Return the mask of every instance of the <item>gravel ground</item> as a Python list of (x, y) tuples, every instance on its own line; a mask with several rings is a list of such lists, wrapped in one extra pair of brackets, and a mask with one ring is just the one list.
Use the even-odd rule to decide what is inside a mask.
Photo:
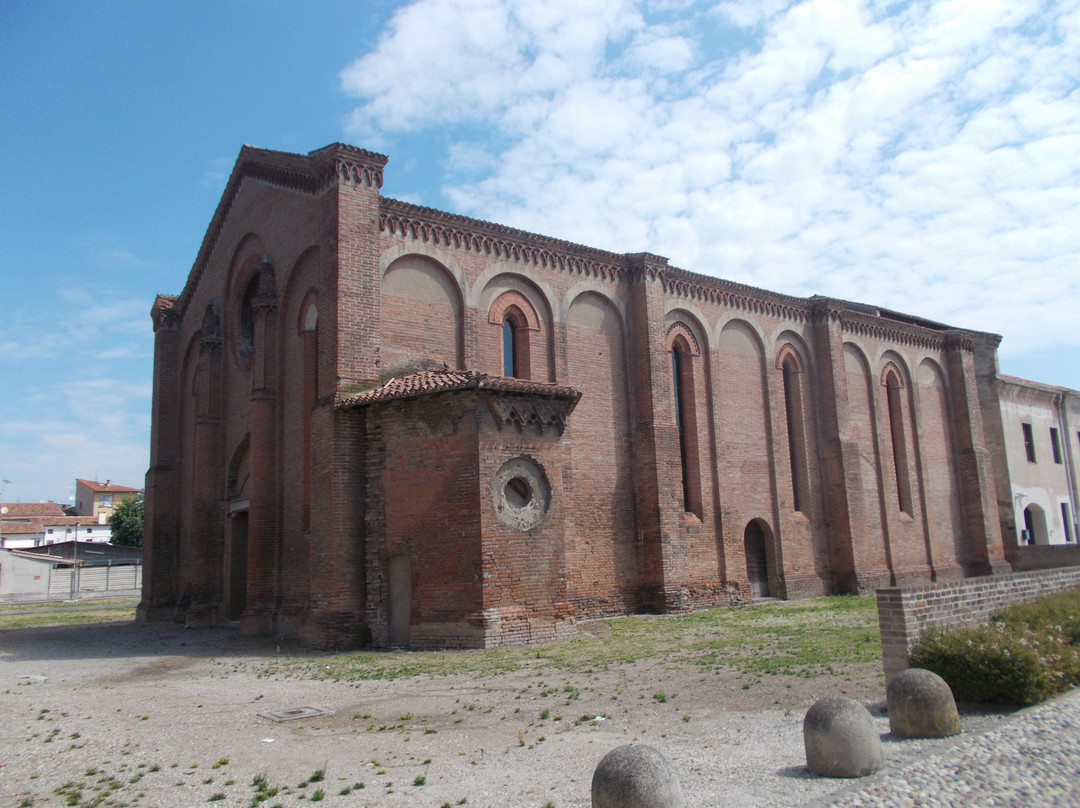
[[(479, 680), (456, 675), (353, 682), (291, 678), (270, 671), (281, 654), (319, 659), (320, 655), (237, 636), (228, 630), (198, 631), (126, 623), (0, 630), (0, 806), (93, 805), (181, 807), (211, 804), (244, 805), (278, 787), (261, 805), (286, 807), (318, 802), (327, 806), (590, 806), (590, 780), (596, 764), (612, 748), (632, 741), (650, 744), (671, 760), (678, 773), (687, 807), (764, 808), (805, 805), (952, 805), (960, 802), (900, 802), (895, 795), (931, 794), (938, 752), (959, 772), (975, 773), (964, 805), (1039, 804), (1035, 802), (979, 802), (971, 796), (1013, 787), (1004, 774), (977, 780), (980, 769), (1007, 764), (1006, 750), (1048, 760), (1038, 735), (1020, 742), (1006, 713), (963, 714), (964, 741), (892, 741), (881, 705), (885, 687), (878, 665), (859, 665), (832, 677), (767, 677), (749, 685), (737, 676), (671, 668), (662, 661), (580, 673), (528, 668)], [(887, 773), (857, 783), (815, 777), (806, 771), (800, 723), (807, 708), (820, 697), (845, 694), (871, 707), (883, 738)], [(327, 714), (277, 723), (259, 713), (306, 707), (326, 710)], [(1076, 732), (1065, 713), (1053, 719), (1074, 734), (1061, 752), (1076, 760)], [(1062, 797), (1055, 805), (1080, 805), (1072, 780), (1062, 780)], [(1021, 794), (1032, 776), (1045, 789), (1050, 777), (1035, 773), (1008, 793)], [(265, 775), (263, 792), (252, 782)]]
[(936, 754), (877, 776), (868, 784), (862, 782), (817, 804), (843, 808), (862, 806), (895, 806), (899, 808), (945, 808), (1007, 806), (1019, 808), (1060, 808), (1080, 805), (1080, 774), (1076, 771), (1080, 757), (1080, 691), (1075, 691), (1051, 702), (1019, 712), (997, 729), (978, 735), (961, 736), (955, 743)]

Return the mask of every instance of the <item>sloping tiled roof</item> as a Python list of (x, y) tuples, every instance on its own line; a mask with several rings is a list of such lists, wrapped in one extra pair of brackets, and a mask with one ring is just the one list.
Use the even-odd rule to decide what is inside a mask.
[(520, 395), (532, 395), (556, 398), (570, 398), (577, 400), (580, 396), (580, 392), (571, 387), (507, 377), (492, 376), (474, 371), (442, 370), (423, 370), (392, 379), (377, 387), (343, 399), (337, 405), (342, 408), (358, 407), (378, 402), (444, 392), (481, 389)]
[(2, 523), (2, 531), (3, 535), (34, 535), (42, 533), (43, 529), (43, 520), (39, 517), (15, 521), (11, 521), (6, 514)]
[(34, 503), (0, 503), (9, 510), (4, 516), (5, 520), (10, 519), (37, 517), (63, 517), (65, 513), (61, 505), (54, 502), (38, 502)]
[(77, 478), (76, 482), (85, 486), (95, 492), (100, 493), (137, 493), (142, 489), (113, 484), (109, 481), (102, 483)]
[(91, 528), (98, 527), (108, 527), (107, 523), (100, 523), (97, 517), (89, 516), (69, 516), (61, 514), (49, 513), (44, 515), (32, 514), (18, 514), (10, 512), (3, 515), (2, 532), (6, 535), (27, 535), (42, 534), (49, 527), (60, 527), (83, 526)]

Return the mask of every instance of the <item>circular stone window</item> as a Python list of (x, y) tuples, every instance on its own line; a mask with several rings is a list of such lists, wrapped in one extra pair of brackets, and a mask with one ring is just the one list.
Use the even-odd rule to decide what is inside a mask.
[(505, 462), (495, 474), (492, 489), (495, 510), (499, 520), (508, 525), (523, 530), (528, 530), (539, 524), (547, 514), (550, 502), (550, 487), (542, 469), (532, 460), (522, 457), (516, 457)]

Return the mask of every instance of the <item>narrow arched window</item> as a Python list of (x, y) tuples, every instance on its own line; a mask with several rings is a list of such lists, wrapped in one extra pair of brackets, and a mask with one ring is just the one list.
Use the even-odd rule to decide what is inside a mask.
[(802, 388), (800, 381), (800, 370), (794, 357), (787, 355), (782, 364), (783, 383), (791, 476), (793, 507), (795, 511), (802, 512), (808, 507), (809, 501), (805, 430)]
[(683, 507), (685, 512), (701, 516), (701, 495), (698, 456), (694, 370), (689, 345), (680, 337), (675, 340), (671, 352), (676, 425), (678, 436), (682, 482)]
[(236, 352), (241, 360), (250, 360), (254, 353), (255, 341), (254, 299), (258, 291), (259, 275), (257, 271), (248, 281), (241, 298), (239, 312), (238, 333), (236, 339)]
[(305, 529), (310, 528), (311, 516), (312, 478), (312, 412), (318, 398), (318, 356), (319, 352), (318, 337), (318, 311), (315, 299), (309, 299), (303, 309), (299, 325), (303, 354), (303, 398), (301, 411), (302, 425), (302, 451), (303, 455), (302, 476), (302, 522)]
[(528, 322), (524, 314), (515, 306), (511, 306), (505, 312), (502, 324), (503, 376), (525, 379), (531, 378), (530, 371), (529, 331)]
[(909, 515), (913, 513), (912, 502), (912, 495), (909, 474), (902, 399), (900, 381), (896, 373), (890, 372), (886, 379), (886, 389), (895, 476), (897, 485), (898, 504), (901, 511)]
[(516, 337), (514, 326), (510, 319), (508, 318), (503, 321), (502, 329), (503, 343), (503, 375), (507, 377), (516, 377), (515, 348)]

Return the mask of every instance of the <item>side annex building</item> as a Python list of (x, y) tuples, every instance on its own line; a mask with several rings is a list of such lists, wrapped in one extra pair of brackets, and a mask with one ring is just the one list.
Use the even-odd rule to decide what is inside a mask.
[(998, 337), (838, 299), (791, 297), (678, 269), (657, 255), (611, 253), (386, 198), (380, 193), (386, 156), (334, 143), (305, 155), (243, 147), (181, 295), (158, 295), (152, 310), (155, 340), (151, 458), (146, 480), (142, 620), (183, 618), (193, 626), (238, 621), (247, 632), (275, 632), (321, 647), (482, 647), (570, 636), (578, 619), (643, 611), (676, 612), (770, 596), (793, 598), (1006, 572), (995, 469), (981, 413), (995, 408)]

